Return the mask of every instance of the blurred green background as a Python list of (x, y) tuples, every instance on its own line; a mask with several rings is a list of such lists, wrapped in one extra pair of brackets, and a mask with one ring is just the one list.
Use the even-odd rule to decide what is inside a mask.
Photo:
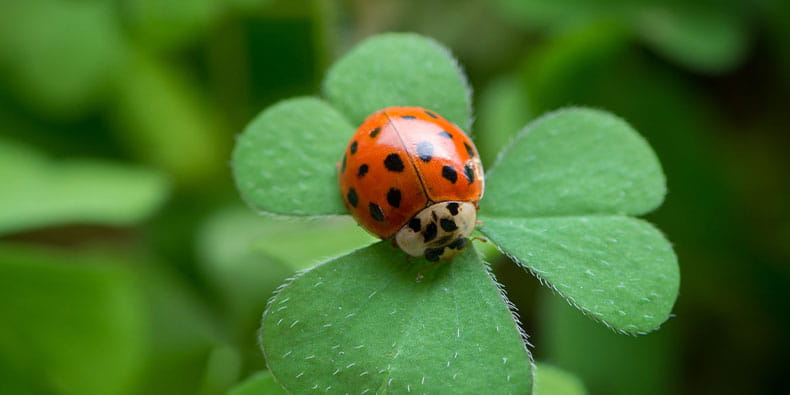
[(290, 221), (259, 216), (242, 205), (230, 178), (229, 158), (235, 137), (258, 111), (282, 98), (320, 93), (320, 80), (331, 62), (364, 37), (384, 31), (414, 31), (437, 39), (455, 52), (475, 89), (476, 122), (472, 131), (486, 163), (491, 165), (499, 148), (527, 122), (546, 111), (573, 104), (604, 108), (625, 118), (647, 137), (663, 162), (670, 192), (664, 206), (648, 217), (673, 241), (681, 262), (681, 289), (674, 316), (658, 332), (636, 338), (619, 336), (574, 311), (521, 270), (492, 254), (496, 274), (518, 307), (536, 359), (575, 373), (591, 393), (613, 394), (718, 393), (787, 393), (790, 389), (790, 223), (790, 2), (779, 0), (605, 0), (387, 1), (199, 0), (1, 0), (0, 5), (0, 372), (1, 393), (129, 394), (142, 393), (224, 393), (266, 367), (254, 336), (262, 310), (273, 290), (296, 271), (371, 241), (349, 218)]

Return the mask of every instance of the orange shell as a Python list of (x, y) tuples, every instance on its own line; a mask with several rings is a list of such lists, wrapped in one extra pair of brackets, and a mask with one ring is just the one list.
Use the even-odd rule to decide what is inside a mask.
[(383, 239), (389, 239), (415, 215), (430, 204), (448, 201), (470, 202), (476, 204), (481, 199), (484, 188), (483, 171), (476, 148), (469, 137), (459, 128), (435, 113), (419, 107), (390, 107), (379, 111), (368, 117), (357, 130), (349, 142), (338, 169), (339, 186), (348, 210), (367, 231)]

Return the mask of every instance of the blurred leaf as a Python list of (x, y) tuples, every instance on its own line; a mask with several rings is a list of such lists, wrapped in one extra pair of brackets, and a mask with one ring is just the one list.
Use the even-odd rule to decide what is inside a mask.
[(534, 395), (585, 395), (587, 392), (582, 382), (579, 378), (568, 372), (554, 366), (544, 363), (538, 363), (535, 370), (534, 382)]
[[(370, 244), (376, 239), (366, 233), (348, 216), (341, 216), (302, 220), (286, 219), (262, 216), (253, 213), (245, 207), (234, 207), (221, 210), (210, 217), (201, 228), (197, 238), (198, 256), (206, 277), (223, 299), (224, 303), (223, 310), (229, 313), (230, 319), (226, 320), (232, 327), (232, 331), (243, 347), (250, 346), (257, 350), (255, 332), (260, 324), (260, 317), (275, 289), (296, 271), (314, 265), (317, 261), (347, 253), (357, 248)], [(253, 358), (260, 359), (260, 354), (256, 351)]]
[(529, 124), (505, 150), (487, 175), (486, 194), (481, 213), (487, 216), (526, 217), (602, 214), (645, 214), (660, 205), (665, 193), (665, 180), (659, 162), (648, 144), (626, 122), (604, 111), (579, 108), (571, 108), (548, 114)]
[(167, 195), (167, 184), (159, 174), (149, 170), (98, 160), (50, 160), (30, 149), (0, 138), (0, 179), (4, 180), (3, 191), (0, 195), (0, 235), (45, 227), (69, 224), (98, 224), (118, 226), (131, 225), (147, 217), (162, 205)]
[(261, 343), (272, 373), (290, 392), (303, 393), (313, 390), (409, 392), (466, 391), (472, 393), (521, 392), (530, 391), (532, 379), (530, 357), (517, 326), (500, 291), (485, 265), (471, 248), (454, 260), (428, 271), (422, 282), (415, 282), (415, 275), (425, 266), (406, 263), (401, 252), (383, 242), (323, 264), (305, 272), (281, 290), (264, 314)]
[(145, 362), (145, 370), (139, 394), (196, 394), (199, 390), (210, 362), (211, 352), (218, 346), (228, 344), (228, 339), (223, 339), (220, 330), (220, 324), (210, 312), (205, 304), (204, 295), (191, 287), (184, 278), (174, 272), (163, 262), (148, 262), (151, 264), (136, 266), (136, 272), (145, 296), (145, 304), (150, 318), (146, 332), (153, 334), (151, 347), (154, 351)]
[(629, 26), (629, 30), (639, 34), (646, 43), (671, 60), (693, 70), (705, 72), (720, 72), (732, 69), (743, 59), (748, 45), (747, 13), (727, 2), (715, 1), (698, 1), (694, 2), (643, 0), (606, 0), (602, 1), (564, 0), (547, 2), (536, 0), (498, 0), (497, 4), (504, 16), (516, 23), (532, 29), (560, 31), (588, 24), (601, 24)]
[(232, 271), (238, 262), (251, 254), (272, 258), (287, 265), (293, 271), (305, 269), (328, 258), (343, 255), (363, 246), (368, 245), (378, 240), (361, 229), (353, 219), (347, 216), (337, 216), (305, 219), (297, 218), (282, 218), (257, 215), (242, 207), (233, 207), (220, 211), (208, 220), (199, 235), (199, 254), (209, 263)]
[(201, 395), (220, 394), (224, 394), (238, 381), (241, 371), (242, 360), (239, 354), (233, 347), (226, 345), (222, 345), (214, 348), (209, 355), (206, 362), (205, 373), (203, 377), (199, 392)]
[(713, 73), (731, 70), (742, 61), (746, 53), (749, 40), (743, 15), (731, 7), (724, 6), (718, 1), (701, 2), (675, 2), (670, 5), (659, 3), (639, 10), (634, 17), (634, 26), (641, 34), (643, 38), (664, 56), (684, 66), (697, 71)]
[(585, 314), (619, 331), (634, 334), (647, 332), (655, 329), (667, 319), (677, 297), (679, 284), (679, 271), (676, 257), (670, 244), (657, 229), (642, 220), (626, 217), (591, 216), (587, 217), (501, 218), (480, 217), (484, 224), (483, 232), (507, 254), (534, 273), (539, 278)]
[[(683, 392), (676, 387), (679, 373), (680, 350), (686, 348), (677, 336), (677, 325), (667, 325), (660, 331), (636, 338), (617, 334), (580, 315), (576, 309), (570, 306), (562, 299), (545, 292), (539, 298), (541, 309), (536, 321), (540, 323), (540, 332), (545, 336), (541, 341), (541, 350), (546, 359), (559, 366), (572, 372), (582, 381), (591, 393), (619, 395), (641, 394), (648, 395), (671, 394)], [(541, 375), (544, 371), (544, 366), (539, 364), (536, 374), (536, 388), (540, 394)], [(710, 385), (703, 383), (703, 388)]]
[(123, 4), (124, 15), (134, 35), (141, 39), (148, 47), (175, 48), (188, 44), (205, 33), (208, 29), (223, 13), (223, 0), (171, 0), (167, 1), (149, 0), (126, 0)]
[(187, 81), (178, 75), (184, 72), (169, 67), (140, 51), (129, 56), (130, 60), (122, 72), (113, 109), (114, 120), (121, 134), (121, 139), (137, 157), (146, 162), (164, 170), (178, 181), (189, 184), (215, 180), (217, 173), (225, 168), (225, 158), (229, 151), (225, 137), (222, 123), (212, 104), (207, 102)]
[(83, 112), (105, 92), (123, 58), (124, 44), (121, 31), (114, 17), (114, 10), (111, 2), (91, 1), (74, 2), (60, 1), (0, 1), (0, 82), (11, 87), (15, 94), (28, 104), (52, 116), (63, 117), (72, 117)]
[(231, 389), (226, 395), (283, 395), (288, 394), (281, 386), (274, 381), (273, 377), (269, 371), (261, 371), (254, 374)]
[(629, 6), (640, 1), (626, 0), (601, 0), (597, 1), (581, 0), (556, 0), (552, 1), (530, 0), (496, 0), (496, 4), (501, 10), (502, 14), (513, 22), (528, 28), (539, 28), (553, 30), (558, 30), (568, 26), (583, 24), (590, 21), (604, 18), (609, 19), (623, 18)]
[(337, 184), (337, 166), (348, 138), (353, 134), (354, 128), (328, 104), (317, 98), (302, 97), (286, 100), (264, 110), (249, 124), (237, 142), (233, 157), (234, 176), (237, 186), (245, 201), (255, 209), (274, 214), (307, 216), (341, 214), (348, 213), (341, 200)]
[(578, 99), (587, 97), (592, 92), (603, 90), (612, 90), (612, 85), (596, 77), (609, 71), (615, 62), (621, 60), (634, 36), (627, 26), (607, 21), (587, 24), (563, 31), (538, 45), (529, 52), (521, 69), (522, 89), (528, 94), (533, 113), (538, 114), (572, 103), (587, 103)]
[(493, 163), (501, 149), (511, 141), (521, 127), (533, 118), (532, 106), (528, 96), (517, 77), (512, 75), (507, 75), (494, 80), (482, 93), (478, 106), (475, 139), (476, 146), (485, 165)]
[(66, 254), (9, 245), (0, 245), (0, 313), (5, 324), (0, 326), (0, 365), (32, 376), (16, 375), (4, 378), (3, 388), (15, 388), (14, 381), (34, 380), (27, 385), (38, 393), (83, 394), (122, 393), (134, 393), (136, 379), (142, 368), (146, 347), (144, 303), (133, 277), (109, 258)]
[(437, 42), (416, 34), (390, 33), (372, 37), (362, 42), (335, 63), (326, 76), (324, 90), (328, 99), (356, 125), (361, 124), (364, 119), (376, 111), (389, 106), (419, 106), (435, 111), (468, 132), (472, 122), (471, 99), (471, 90), (459, 65), (447, 49)]

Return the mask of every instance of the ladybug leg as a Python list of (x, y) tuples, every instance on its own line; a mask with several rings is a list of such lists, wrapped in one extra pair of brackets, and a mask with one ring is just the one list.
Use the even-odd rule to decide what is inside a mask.
[(490, 240), (487, 239), (482, 237), (478, 237), (476, 236), (471, 239), (474, 240), (486, 243)]

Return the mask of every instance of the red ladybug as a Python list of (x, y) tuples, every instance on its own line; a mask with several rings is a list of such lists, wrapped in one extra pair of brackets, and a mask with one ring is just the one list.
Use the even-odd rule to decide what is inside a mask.
[(385, 240), (390, 240), (407, 254), (433, 261), (449, 260), (463, 250), (475, 226), (478, 204), (484, 192), (484, 177), (480, 158), (472, 141), (461, 129), (435, 113), (420, 107), (389, 107), (372, 114), (363, 122), (349, 142), (339, 167), (339, 185), (345, 204), (358, 223), (369, 232)]

